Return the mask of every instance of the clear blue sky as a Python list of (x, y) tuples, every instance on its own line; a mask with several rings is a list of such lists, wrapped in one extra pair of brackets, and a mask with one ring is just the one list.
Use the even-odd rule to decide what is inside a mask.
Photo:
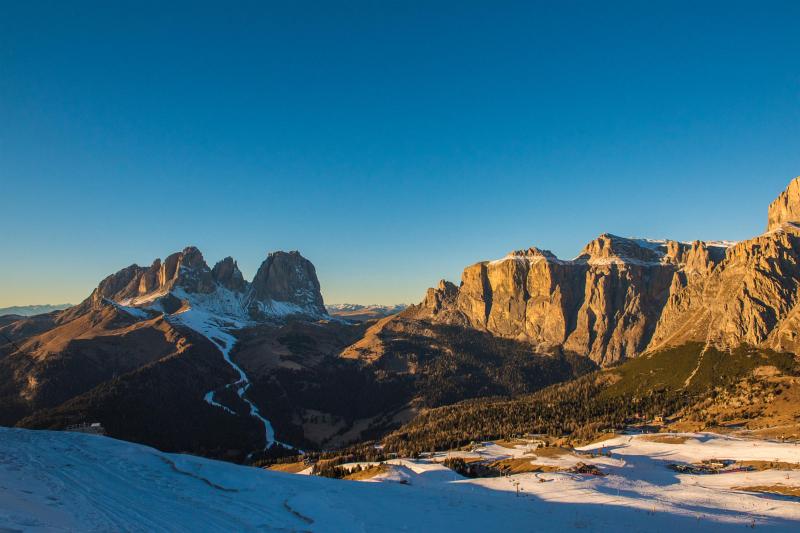
[(315, 263), (327, 302), (415, 302), (441, 277), (457, 281), (464, 265), (535, 244), (570, 258), (600, 232), (673, 239), (744, 239), (765, 229), (767, 205), (800, 169), (800, 2), (638, 2), (394, 2), (365, 2), (3, 2), (0, 20), (0, 283), (0, 305), (80, 301), (107, 274), (134, 262), (145, 264), (191, 243), (200, 247), (209, 263), (231, 254), (250, 278), (269, 249), (298, 249)]

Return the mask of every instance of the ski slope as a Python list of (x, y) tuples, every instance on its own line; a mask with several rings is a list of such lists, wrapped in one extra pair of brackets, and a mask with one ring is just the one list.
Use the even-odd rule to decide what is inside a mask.
[[(368, 483), (286, 474), (177, 454), (162, 453), (151, 448), (94, 435), (0, 428), (0, 531), (195, 531), (574, 531), (730, 531), (754, 526), (761, 531), (797, 531), (800, 526), (800, 503), (784, 498), (732, 491), (728, 486), (742, 481), (735, 476), (785, 477), (787, 473), (761, 472), (707, 476), (679, 476), (663, 466), (674, 455), (691, 459), (720, 451), (731, 456), (742, 451), (754, 457), (775, 455), (783, 460), (798, 458), (798, 446), (731, 439), (702, 434), (673, 450), (667, 445), (626, 437), (602, 443), (612, 454), (601, 467), (610, 474), (603, 478), (570, 474), (524, 474), (500, 478), (467, 480), (431, 460), (397, 460), (389, 473)], [(489, 445), (481, 453), (522, 456), (525, 452)], [(799, 475), (791, 474), (791, 483), (800, 484)], [(524, 491), (516, 496), (516, 481)], [(539, 482), (537, 475), (554, 481)]]

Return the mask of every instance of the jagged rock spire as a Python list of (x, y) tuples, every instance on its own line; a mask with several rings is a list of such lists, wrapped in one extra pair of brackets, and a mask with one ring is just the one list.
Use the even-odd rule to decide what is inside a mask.
[(785, 223), (789, 222), (800, 223), (800, 177), (796, 177), (779, 196), (776, 200), (771, 203), (768, 210), (768, 224), (767, 231), (771, 231), (778, 228)]
[(246, 282), (234, 258), (226, 257), (210, 269), (206, 263), (200, 250), (191, 245), (183, 250), (169, 255), (163, 260), (155, 259), (149, 268), (132, 265), (104, 279), (87, 300), (73, 312), (78, 313), (103, 304), (105, 300), (134, 306), (149, 306), (159, 310), (171, 312), (179, 307), (184, 299), (195, 305), (207, 307), (210, 312), (231, 315), (245, 311), (246, 316), (230, 316), (235, 320), (248, 319), (258, 320), (277, 318), (289, 315), (306, 315), (317, 318), (327, 316), (320, 290), (320, 285), (313, 264), (296, 251), (288, 252), (279, 251), (270, 253), (259, 269), (252, 283)]

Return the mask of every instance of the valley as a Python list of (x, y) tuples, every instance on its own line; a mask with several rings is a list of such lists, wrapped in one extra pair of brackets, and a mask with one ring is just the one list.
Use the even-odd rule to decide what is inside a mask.
[[(471, 510), (484, 505), (521, 523), (546, 509), (559, 524), (575, 511), (574, 529), (594, 529), (621, 515), (633, 531), (642, 520), (706, 531), (734, 524), (783, 528), (785, 520), (795, 520), (800, 424), (800, 357), (795, 331), (800, 299), (800, 177), (770, 208), (768, 232), (740, 243), (633, 239), (604, 234), (589, 243), (575, 260), (562, 260), (536, 247), (466, 267), (459, 286), (443, 280), (414, 306), (325, 305), (314, 265), (298, 252), (270, 252), (249, 282), (230, 256), (209, 267), (199, 249), (190, 246), (144, 268), (134, 264), (110, 275), (79, 305), (28, 317), (6, 316), (0, 322), (0, 423), (18, 428), (3, 430), (10, 439), (64, 446), (68, 455), (95, 445), (121, 454), (117, 439), (152, 447), (134, 468), (122, 461), (113, 468), (151, 469), (165, 463), (173, 473), (163, 478), (165, 486), (197, 479), (214, 490), (239, 494), (239, 475), (259, 491), (274, 478), (283, 505), (271, 510), (231, 495), (231, 503), (253, 510), (241, 526), (254, 528), (265, 512), (277, 523), (323, 523), (331, 516), (367, 525), (371, 516), (349, 506), (344, 519), (335, 498), (323, 509), (292, 498), (304, 491), (332, 490), (350, 506), (354, 494), (383, 506), (386, 491), (411, 491), (403, 497), (464, 502), (464, 530), (472, 530)], [(86, 423), (100, 423), (110, 439), (88, 440), (62, 431)], [(244, 465), (237, 467), (168, 453), (185, 453)], [(197, 475), (204, 467), (221, 474), (220, 480)], [(53, 461), (38, 450), (35, 461)], [(455, 520), (446, 512), (435, 519)]]
[(569, 533), (800, 532), (800, 2), (385, 1), (307, 2), (33, 2), (4, 2), (0, 24), (0, 364), (0, 533), (330, 533)]

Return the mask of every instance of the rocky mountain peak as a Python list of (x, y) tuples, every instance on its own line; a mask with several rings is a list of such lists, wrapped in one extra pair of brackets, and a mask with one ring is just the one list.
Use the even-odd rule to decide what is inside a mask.
[(201, 252), (196, 246), (187, 246), (181, 253), (181, 265), (188, 268), (208, 268)]
[(531, 247), (527, 249), (514, 251), (505, 256), (508, 258), (520, 258), (535, 261), (537, 260), (554, 261), (558, 260), (557, 256), (550, 251), (536, 247)]
[(626, 238), (604, 233), (586, 245), (576, 260), (558, 260), (553, 254), (536, 248), (514, 252), (499, 260), (479, 262), (464, 269), (460, 288), (446, 283), (428, 291), (423, 303), (400, 314), (405, 317), (455, 324), (462, 324), (497, 335), (527, 341), (541, 350), (560, 349), (586, 355), (603, 365), (665, 346), (694, 342), (730, 348), (746, 344), (800, 353), (800, 264), (800, 178), (795, 178), (769, 209), (769, 230), (766, 234), (739, 243), (727, 241), (687, 242)]
[(586, 262), (590, 264), (619, 263), (631, 262), (644, 263), (661, 263), (667, 254), (669, 241), (652, 240), (620, 237), (612, 234), (604, 233), (586, 245), (575, 261)]
[(422, 306), (435, 314), (439, 312), (445, 305), (453, 305), (458, 294), (458, 288), (451, 282), (445, 280), (441, 280), (436, 288), (429, 288), (426, 293), (426, 296)]
[(215, 282), (231, 291), (238, 292), (242, 292), (247, 288), (247, 283), (244, 279), (242, 272), (239, 270), (237, 262), (233, 258), (229, 256), (218, 262), (212, 269), (212, 278)]
[(768, 224), (767, 231), (772, 231), (778, 229), (785, 223), (800, 223), (800, 176), (791, 181), (788, 186), (768, 208)]
[(256, 311), (268, 311), (260, 303), (274, 301), (285, 303), (320, 315), (326, 314), (314, 265), (297, 251), (279, 251), (269, 253), (266, 260), (262, 263), (253, 279), (251, 286), (251, 296), (257, 304)]
[(216, 263), (213, 269), (209, 268), (198, 248), (190, 246), (163, 259), (155, 259), (149, 267), (140, 267), (135, 264), (105, 278), (86, 301), (73, 309), (72, 314), (76, 316), (90, 309), (111, 303), (117, 306), (138, 307), (171, 314), (182, 308), (201, 309), (210, 316), (226, 317), (229, 323), (243, 324), (251, 320), (273, 320), (295, 315), (322, 318), (328, 316), (324, 306), (314, 265), (297, 252), (272, 252), (262, 264), (251, 284), (246, 281), (235, 260), (229, 256)]
[(145, 270), (135, 264), (133, 264), (115, 273), (108, 276), (102, 280), (92, 294), (91, 299), (96, 302), (100, 301), (104, 298), (119, 297), (117, 296), (128, 297), (135, 296), (138, 291), (139, 280)]
[(213, 292), (215, 287), (210, 270), (199, 249), (193, 246), (187, 246), (183, 251), (172, 254), (165, 259), (159, 271), (159, 289), (169, 289), (177, 286), (191, 293), (208, 293)]

